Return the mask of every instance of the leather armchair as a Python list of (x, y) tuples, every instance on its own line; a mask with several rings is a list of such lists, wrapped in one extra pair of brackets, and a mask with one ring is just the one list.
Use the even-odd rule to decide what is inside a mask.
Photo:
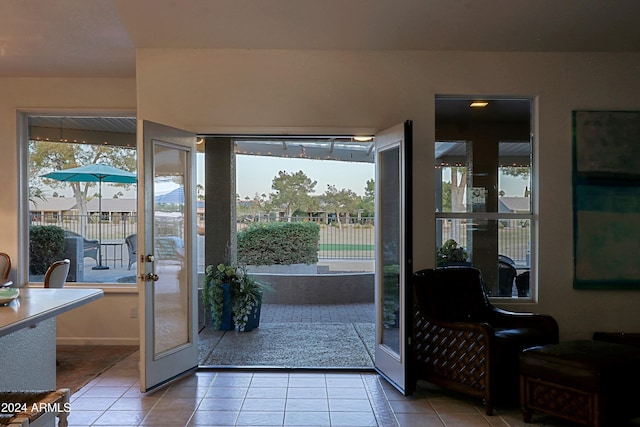
[(494, 306), (489, 302), (480, 270), (473, 267), (447, 267), (417, 271), (412, 278), (414, 302), (412, 365), (417, 375), (415, 381), (422, 379), (440, 386), (483, 399), (487, 415), (492, 415), (495, 402), (517, 402), (519, 394), (519, 354), (524, 348), (558, 342), (558, 324), (552, 316), (506, 311)]

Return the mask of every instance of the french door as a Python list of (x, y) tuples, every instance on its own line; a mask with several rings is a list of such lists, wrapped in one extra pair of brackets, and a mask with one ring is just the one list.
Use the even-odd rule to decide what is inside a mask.
[[(145, 392), (150, 391), (195, 370), (198, 364), (197, 319), (197, 281), (195, 239), (196, 209), (195, 186), (196, 135), (188, 132), (147, 121), (142, 121), (138, 151), (138, 220), (137, 280), (139, 293), (140, 332), (140, 391)], [(170, 201), (160, 196), (169, 189), (174, 196)]]
[(411, 160), (412, 123), (408, 121), (377, 134), (375, 138), (376, 190), (376, 259), (375, 284), (376, 330), (375, 369), (402, 393), (409, 394), (409, 339), (411, 332), (411, 314), (412, 300), (409, 285), (409, 279), (412, 272), (411, 205)]

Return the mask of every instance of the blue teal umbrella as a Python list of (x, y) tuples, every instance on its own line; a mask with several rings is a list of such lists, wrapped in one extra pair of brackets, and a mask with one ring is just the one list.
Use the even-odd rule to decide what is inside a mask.
[(99, 244), (98, 252), (99, 250), (98, 265), (93, 269), (108, 269), (108, 266), (102, 266), (101, 246), (102, 234), (101, 216), (102, 212), (101, 207), (101, 188), (102, 182), (125, 183), (131, 184), (137, 182), (137, 176), (131, 172), (103, 164), (98, 163), (79, 167), (56, 171), (43, 175), (44, 178), (54, 179), (59, 181), (70, 182), (99, 182)]

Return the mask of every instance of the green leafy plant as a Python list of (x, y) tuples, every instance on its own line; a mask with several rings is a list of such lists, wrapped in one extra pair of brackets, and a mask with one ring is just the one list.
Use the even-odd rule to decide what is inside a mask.
[(241, 262), (248, 265), (273, 265), (312, 264), (318, 262), (319, 239), (319, 225), (312, 222), (296, 222), (294, 223), (262, 223), (251, 225), (245, 230), (239, 232), (237, 236), (238, 246), (238, 257)]
[(438, 250), (436, 256), (436, 266), (444, 266), (448, 264), (453, 263), (467, 262), (469, 257), (466, 249), (461, 246), (458, 246), (458, 243), (453, 239), (448, 239)]
[(65, 237), (64, 230), (57, 226), (48, 225), (50, 226), (31, 226), (29, 232), (29, 265), (30, 273), (36, 275), (44, 274), (49, 266), (54, 262), (64, 258), (64, 249)]
[(231, 305), (234, 327), (240, 331), (244, 331), (251, 311), (261, 303), (263, 292), (271, 289), (267, 284), (256, 280), (247, 274), (246, 267), (229, 263), (221, 263), (216, 266), (210, 265), (206, 267), (203, 282), (203, 304), (210, 310), (213, 326), (217, 328), (221, 325), (224, 307), (224, 285), (229, 283), (231, 298)]

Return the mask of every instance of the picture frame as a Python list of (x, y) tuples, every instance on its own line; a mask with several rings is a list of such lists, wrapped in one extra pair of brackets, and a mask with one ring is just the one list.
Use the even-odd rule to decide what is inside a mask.
[(640, 112), (630, 111), (574, 111), (572, 115), (573, 125), (573, 213), (574, 235), (574, 289), (640, 289), (640, 263), (637, 258), (640, 253), (640, 165)]

